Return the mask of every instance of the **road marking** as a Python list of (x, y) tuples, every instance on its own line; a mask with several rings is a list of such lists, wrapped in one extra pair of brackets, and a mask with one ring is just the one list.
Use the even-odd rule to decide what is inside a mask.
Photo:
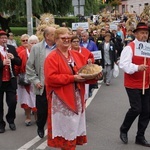
[[(94, 98), (101, 86), (101, 84), (98, 84), (98, 88), (96, 89), (94, 89), (93, 93), (92, 91), (92, 96), (91, 97), (87, 99), (86, 104), (86, 109), (88, 107)], [(99, 83), (101, 83), (100, 81)]]
[[(36, 143), (42, 139), (38, 136), (36, 136), (36, 137), (24, 145), (17, 150), (27, 150), (28, 149)], [(45, 135), (44, 138), (47, 134), (47, 128), (45, 131)]]
[[(19, 150), (27, 150), (31, 147), (36, 143), (42, 139), (38, 137), (40, 136), (36, 136), (36, 137), (27, 143), (23, 145), (23, 146), (18, 149)], [(88, 107), (94, 98), (101, 86), (101, 80), (98, 85), (98, 88), (96, 89), (94, 89), (93, 93), (92, 91), (92, 96), (89, 98), (88, 99), (86, 103), (86, 107)], [(38, 150), (42, 150), (46, 149), (47, 145), (47, 140), (45, 141), (39, 145), (36, 149)], [(43, 137), (47, 136), (47, 128), (45, 131), (45, 136)]]
[(46, 149), (47, 145), (47, 140), (45, 141), (36, 148), (38, 150), (42, 150)]

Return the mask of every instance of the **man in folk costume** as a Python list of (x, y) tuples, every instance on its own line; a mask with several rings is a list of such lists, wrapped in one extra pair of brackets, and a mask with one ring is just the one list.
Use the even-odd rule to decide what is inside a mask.
[(14, 121), (16, 117), (16, 106), (17, 102), (16, 97), (17, 81), (14, 70), (14, 65), (21, 65), (21, 60), (17, 54), (15, 47), (11, 45), (7, 45), (7, 34), (5, 31), (1, 30), (0, 31), (0, 133), (4, 133), (6, 124), (4, 120), (3, 119), (4, 112), (3, 101), (4, 91), (6, 94), (6, 102), (8, 106), (8, 111), (6, 115), (6, 119), (9, 124), (10, 129), (12, 130), (16, 130), (16, 126), (14, 122)]
[[(135, 143), (143, 146), (150, 147), (150, 145), (145, 138), (145, 131), (148, 125), (150, 117), (150, 92), (149, 85), (150, 81), (149, 76), (149, 71), (148, 67), (150, 66), (150, 58), (146, 58), (138, 56), (135, 56), (135, 42), (139, 41), (144, 42), (146, 42), (148, 38), (149, 30), (147, 25), (143, 22), (139, 22), (135, 30), (134, 29), (135, 37), (136, 39), (124, 48), (121, 54), (120, 61), (120, 68), (124, 70), (125, 74), (124, 75), (124, 84), (127, 94), (129, 98), (130, 108), (128, 111), (120, 128), (120, 138), (126, 145), (128, 142), (128, 132), (132, 124), (136, 118), (136, 117), (140, 117), (138, 119), (138, 126), (137, 133), (135, 141)], [(143, 87), (145, 89), (145, 93), (141, 92), (143, 91)], [(145, 79), (143, 79), (144, 73), (145, 70)], [(146, 60), (146, 64), (144, 63), (145, 58)]]

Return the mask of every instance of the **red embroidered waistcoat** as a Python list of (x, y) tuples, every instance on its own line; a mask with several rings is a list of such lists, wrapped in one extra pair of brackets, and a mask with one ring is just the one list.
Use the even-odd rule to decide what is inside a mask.
[[(125, 73), (124, 76), (125, 74), (124, 81), (124, 86), (128, 88), (138, 89), (142, 89), (143, 87), (143, 76), (144, 72), (143, 71), (139, 71), (132, 74), (129, 74)], [(128, 45), (131, 47), (133, 53), (132, 62), (133, 63), (137, 65), (145, 64), (144, 63), (144, 57), (135, 56), (134, 54), (135, 48), (135, 44), (136, 43), (132, 42)], [(145, 89), (149, 88), (149, 69), (146, 70), (145, 79)], [(150, 66), (150, 59), (148, 58), (146, 58), (146, 64)]]

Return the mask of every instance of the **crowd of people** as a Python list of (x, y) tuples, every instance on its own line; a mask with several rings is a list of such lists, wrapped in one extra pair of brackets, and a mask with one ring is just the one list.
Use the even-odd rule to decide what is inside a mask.
[[(76, 31), (73, 31), (65, 26), (57, 28), (48, 26), (43, 30), (43, 40), (39, 41), (38, 37), (34, 35), (23, 34), (20, 39), (22, 41), (20, 46), (16, 44), (12, 37), (14, 33), (9, 33), (9, 35), (4, 31), (0, 29), (0, 133), (4, 133), (6, 124), (4, 120), (3, 96), (6, 92), (6, 102), (8, 107), (8, 111), (6, 115), (6, 120), (8, 123), (11, 130), (16, 130), (15, 120), (16, 116), (16, 105), (18, 101), (25, 112), (25, 126), (31, 126), (33, 121), (30, 114), (34, 114), (34, 120), (37, 125), (37, 133), (41, 139), (44, 137), (45, 131), (44, 129), (47, 122), (48, 134), (48, 146), (58, 148), (62, 150), (75, 150), (77, 145), (82, 145), (87, 143), (85, 108), (86, 101), (92, 94), (93, 89), (98, 88), (98, 80), (103, 79), (103, 81), (106, 86), (110, 86), (112, 81), (114, 64), (119, 64), (120, 68), (124, 70), (125, 74), (125, 86), (131, 107), (127, 113), (124, 121), (120, 128), (120, 138), (126, 145), (128, 142), (128, 132), (133, 122), (137, 116), (139, 116), (138, 129), (136, 139), (136, 143), (145, 146), (150, 147), (150, 144), (146, 140), (144, 134), (150, 118), (150, 103), (149, 76), (148, 66), (150, 61), (148, 57), (145, 65), (144, 62), (144, 58), (134, 56), (135, 46), (136, 41), (146, 42), (149, 38), (149, 29), (147, 24), (143, 22), (139, 22), (134, 30), (131, 29), (127, 30), (122, 21), (117, 25), (117, 29), (110, 30), (110, 24), (106, 23), (104, 27), (100, 30), (93, 30), (90, 33), (82, 27), (78, 27)], [(79, 75), (78, 72), (83, 66), (92, 63), (101, 65), (103, 69), (94, 79), (86, 79)], [(146, 71), (145, 94), (142, 96), (142, 76), (144, 71)], [(20, 82), (22, 74), (29, 82)], [(101, 52), (101, 57), (97, 58), (94, 53), (99, 51)]]

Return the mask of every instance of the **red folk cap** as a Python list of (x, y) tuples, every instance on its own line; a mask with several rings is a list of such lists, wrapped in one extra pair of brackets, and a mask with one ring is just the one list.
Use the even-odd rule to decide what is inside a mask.
[(0, 31), (0, 35), (7, 35), (7, 33), (5, 31), (1, 30)]

